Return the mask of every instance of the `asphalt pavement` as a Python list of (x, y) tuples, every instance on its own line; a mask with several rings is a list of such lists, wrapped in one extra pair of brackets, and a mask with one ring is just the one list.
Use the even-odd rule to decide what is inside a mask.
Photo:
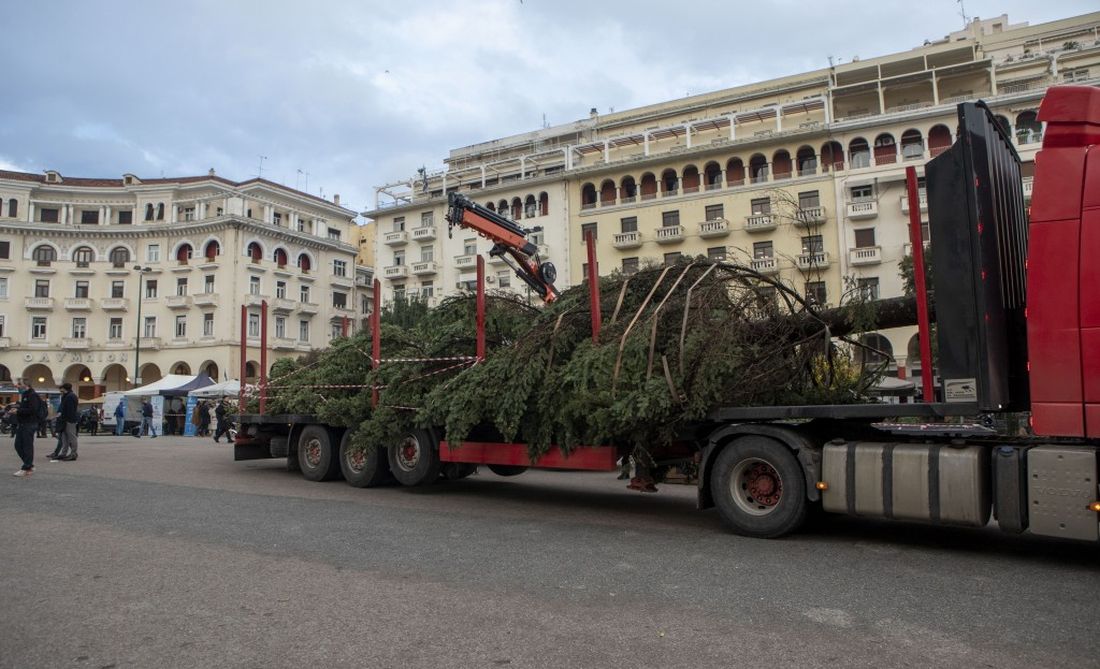
[[(1100, 597), (1100, 547), (1007, 536), (991, 529), (977, 531), (842, 518), (821, 519), (794, 537), (770, 541), (742, 538), (727, 532), (714, 511), (696, 511), (694, 487), (664, 485), (656, 496), (630, 492), (610, 473), (530, 472), (507, 480), (483, 470), (469, 479), (418, 489), (354, 489), (340, 482), (309, 483), (276, 460), (233, 462), (231, 448), (208, 439), (83, 437), (77, 462), (37, 462), (37, 474), (26, 480), (7, 475), (19, 467), (9, 436), (0, 443), (0, 668), (69, 667), (646, 667), (1100, 667), (1095, 611)], [(53, 443), (37, 440), (39, 455)]]

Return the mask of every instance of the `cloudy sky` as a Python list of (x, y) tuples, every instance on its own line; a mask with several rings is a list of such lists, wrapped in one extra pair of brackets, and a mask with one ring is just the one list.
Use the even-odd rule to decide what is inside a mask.
[[(256, 175), (262, 160), (264, 177), (306, 190), (329, 197), (340, 192), (344, 204), (360, 210), (374, 205), (374, 186), (412, 176), (420, 165), (437, 170), (450, 149), (506, 135), (585, 118), (590, 108), (618, 110), (825, 66), (830, 55), (845, 61), (908, 49), (962, 27), (957, 0), (807, 2), (802, 0), (659, 2), (647, 0), (489, 0), (378, 2), (371, 0), (135, 0), (59, 0), (27, 2), (7, 0), (0, 9), (0, 63), (0, 168), (35, 171), (50, 169), (77, 176), (117, 177), (128, 171), (144, 177), (202, 174), (211, 166), (228, 179), (243, 180)], [(966, 14), (988, 18), (1007, 11), (1011, 21), (1037, 23), (1095, 10), (1095, 2), (1075, 0), (965, 0)]]

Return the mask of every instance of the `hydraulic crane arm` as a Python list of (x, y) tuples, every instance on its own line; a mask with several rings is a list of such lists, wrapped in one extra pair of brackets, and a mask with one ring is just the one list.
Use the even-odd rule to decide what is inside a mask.
[(448, 197), (448, 233), (455, 226), (473, 230), (494, 243), (489, 255), (502, 258), (522, 281), (528, 284), (546, 303), (554, 302), (559, 295), (553, 283), (556, 279), (556, 269), (552, 263), (540, 259), (536, 245), (527, 240), (525, 230), (502, 215), (478, 204), (461, 194), (453, 192)]

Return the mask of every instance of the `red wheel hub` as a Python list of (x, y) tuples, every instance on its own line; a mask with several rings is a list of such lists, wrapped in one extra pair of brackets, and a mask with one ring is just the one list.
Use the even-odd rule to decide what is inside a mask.
[(749, 494), (755, 501), (764, 506), (775, 506), (779, 501), (782, 495), (782, 481), (775, 469), (766, 463), (758, 462), (751, 467), (746, 474), (746, 487)]

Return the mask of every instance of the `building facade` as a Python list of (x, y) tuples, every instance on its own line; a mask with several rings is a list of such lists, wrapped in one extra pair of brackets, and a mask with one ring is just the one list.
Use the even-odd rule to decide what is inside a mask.
[[(1051, 84), (1100, 84), (1100, 12), (1038, 25), (1010, 24), (1007, 16), (971, 22), (966, 29), (908, 51), (605, 115), (593, 109), (588, 119), (450, 151), (444, 170), (377, 187), (375, 209), (363, 213), (381, 225), (375, 248), (385, 298), (415, 290), (448, 293), (468, 286), (469, 252), (484, 252), (488, 246), (456, 231), (457, 241), (421, 245), (434, 261), (424, 273), (409, 265), (410, 248), (422, 228), (405, 229), (413, 221), (437, 227), (449, 191), (457, 190), (529, 227), (542, 227), (538, 240), (558, 267), (562, 288), (581, 280), (587, 273), (583, 236), (595, 233), (600, 273), (636, 271), (640, 267), (697, 255), (735, 260), (774, 276), (822, 304), (839, 304), (854, 293), (887, 298), (903, 293), (898, 263), (911, 252), (904, 168), (914, 164), (923, 179), (923, 164), (954, 143), (958, 102), (984, 99), (1012, 136), (1023, 161), (1024, 191), (1029, 198), (1034, 157), (1044, 130), (1035, 115), (1045, 91)], [(889, 356), (902, 376), (919, 366), (915, 328), (901, 328), (869, 336), (868, 343)], [(927, 212), (923, 190), (917, 207)]]
[(237, 183), (211, 173), (203, 177), (143, 179), (128, 174), (119, 179), (73, 178), (51, 170), (42, 175), (0, 170), (0, 382), (23, 378), (46, 388), (68, 381), (85, 397), (153, 382), (168, 373), (206, 373), (218, 381), (240, 376), (241, 307), (246, 307), (246, 381), (254, 381), (260, 374), (261, 303), (268, 302), (268, 362), (326, 346), (330, 338), (343, 333), (345, 318), (354, 329), (369, 286), (355, 265), (354, 212), (339, 206), (338, 196), (331, 202), (260, 179)]

